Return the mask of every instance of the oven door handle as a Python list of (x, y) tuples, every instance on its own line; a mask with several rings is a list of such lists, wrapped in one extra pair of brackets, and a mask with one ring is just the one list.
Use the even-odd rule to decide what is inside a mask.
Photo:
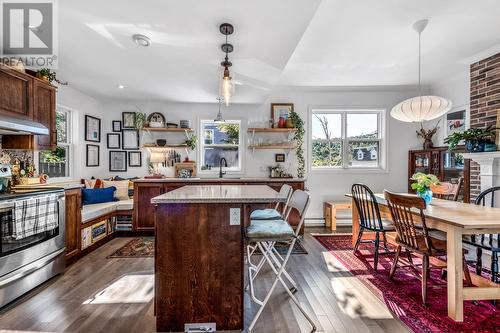
[(66, 249), (63, 248), (46, 256), (34, 262), (22, 267), (20, 272), (15, 271), (10, 274), (8, 274), (1, 279), (0, 280), (0, 288), (2, 288), (6, 285), (24, 277), (32, 273), (46, 265), (56, 257), (64, 253)]

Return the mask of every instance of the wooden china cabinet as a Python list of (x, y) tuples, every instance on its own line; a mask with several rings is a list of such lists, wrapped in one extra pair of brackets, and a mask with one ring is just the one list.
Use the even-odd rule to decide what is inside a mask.
[(410, 150), (408, 156), (408, 192), (414, 192), (411, 188), (411, 182), (410, 177), (417, 172), (436, 175), (440, 181), (455, 183), (460, 177), (464, 178), (462, 197), (464, 202), (470, 202), (470, 160), (462, 158), (465, 151), (463, 145), (452, 151), (448, 151), (448, 147), (437, 147), (426, 150)]

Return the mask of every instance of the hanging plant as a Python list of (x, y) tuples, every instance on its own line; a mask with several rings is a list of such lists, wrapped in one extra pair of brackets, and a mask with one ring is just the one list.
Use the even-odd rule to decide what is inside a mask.
[(147, 117), (146, 118), (146, 113), (142, 112), (142, 111), (137, 105), (135, 106), (139, 111), (140, 112), (136, 112), (135, 115), (135, 129), (140, 132), (141, 132), (143, 128), (145, 125)]
[(297, 146), (296, 148), (297, 164), (297, 177), (302, 179), (305, 175), (305, 161), (303, 145), (304, 143), (304, 136), (305, 132), (304, 127), (304, 121), (300, 117), (297, 112), (291, 110), (290, 116), (291, 122), (292, 120), (293, 125), (297, 130), (295, 133), (294, 140)]

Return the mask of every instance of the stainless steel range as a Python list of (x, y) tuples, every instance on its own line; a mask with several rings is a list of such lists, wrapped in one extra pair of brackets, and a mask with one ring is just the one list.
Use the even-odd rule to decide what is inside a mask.
[[(25, 193), (0, 193), (0, 307), (1, 307), (63, 271), (65, 267), (65, 203), (64, 190), (60, 189), (47, 190)], [(48, 216), (50, 213), (50, 225), (36, 225), (37, 223), (42, 224), (40, 216)], [(34, 209), (31, 213), (31, 217), (35, 222), (30, 225), (29, 213), (25, 213), (29, 209)], [(46, 208), (52, 203), (51, 209)], [(20, 218), (21, 211), (24, 215)], [(45, 204), (43, 207), (40, 202)]]

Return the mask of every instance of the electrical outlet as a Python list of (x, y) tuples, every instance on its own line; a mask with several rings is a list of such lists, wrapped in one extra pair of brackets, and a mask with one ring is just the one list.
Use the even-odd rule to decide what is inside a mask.
[(230, 208), (230, 225), (240, 225), (241, 221), (240, 220), (241, 215), (240, 212), (240, 208)]

